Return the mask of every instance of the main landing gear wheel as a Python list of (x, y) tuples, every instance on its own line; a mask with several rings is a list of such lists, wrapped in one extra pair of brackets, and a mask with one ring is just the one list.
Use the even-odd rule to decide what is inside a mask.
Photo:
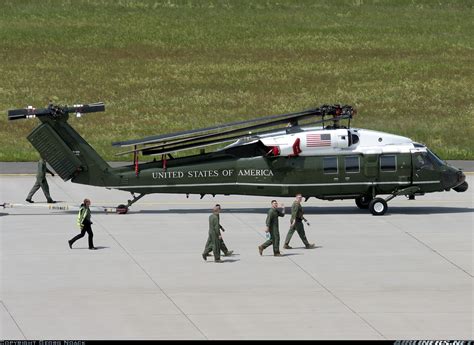
[(371, 202), (370, 200), (369, 208), (370, 212), (374, 215), (377, 216), (384, 215), (386, 212), (388, 208), (387, 203), (384, 199), (380, 198), (374, 198)]
[(367, 209), (372, 199), (372, 197), (368, 196), (360, 196), (355, 199), (355, 202), (358, 208), (361, 209)]
[(117, 206), (116, 211), (117, 214), (126, 214), (128, 211), (128, 207), (126, 205), (122, 204), (121, 204)]
[(116, 208), (116, 213), (119, 214), (126, 214), (131, 206), (140, 199), (147, 194), (141, 194), (137, 196), (132, 192), (131, 193), (133, 197), (133, 199), (132, 200), (128, 200), (127, 205), (123, 204), (118, 205)]

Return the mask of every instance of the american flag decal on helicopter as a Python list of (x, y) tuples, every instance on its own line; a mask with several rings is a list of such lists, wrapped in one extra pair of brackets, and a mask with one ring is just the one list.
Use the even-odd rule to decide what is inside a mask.
[(307, 134), (306, 137), (306, 146), (309, 147), (318, 147), (331, 146), (331, 135), (329, 134)]

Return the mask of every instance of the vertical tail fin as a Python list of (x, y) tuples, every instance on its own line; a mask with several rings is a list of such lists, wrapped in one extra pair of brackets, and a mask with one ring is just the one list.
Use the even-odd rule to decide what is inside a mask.
[(29, 134), (28, 139), (41, 155), (65, 181), (72, 179), (72, 182), (100, 186), (106, 186), (106, 176), (108, 181), (113, 180), (114, 174), (110, 172), (111, 168), (83, 138), (67, 123), (70, 113), (76, 113), (78, 117), (83, 113), (87, 113), (100, 112), (105, 110), (105, 105), (101, 102), (97, 103), (85, 104), (77, 104), (73, 106), (61, 106), (50, 103), (47, 108), (35, 108), (31, 106), (21, 109), (8, 110), (8, 119), (12, 120), (25, 119), (37, 117), (42, 123)]
[(82, 169), (83, 163), (75, 156), (71, 150), (49, 124), (43, 123), (34, 129), (27, 138), (40, 154), (53, 168), (58, 175), (65, 181), (69, 180), (78, 172)]
[(109, 164), (103, 160), (93, 148), (67, 123), (67, 118), (54, 119), (46, 117), (40, 118), (42, 124), (35, 128), (27, 138), (44, 159), (49, 163), (62, 179), (66, 181), (70, 179), (74, 182), (99, 186), (105, 185), (104, 179), (110, 168)]

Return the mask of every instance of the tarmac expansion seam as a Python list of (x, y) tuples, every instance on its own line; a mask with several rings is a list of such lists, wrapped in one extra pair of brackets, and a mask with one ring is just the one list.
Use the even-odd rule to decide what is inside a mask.
[[(347, 304), (317, 279), (298, 264), (293, 260), (291, 258), (287, 257), (288, 260), (292, 262), (292, 263), (321, 287), (325, 290), (355, 315), (367, 325), (384, 339), (388, 339), (384, 335), (365, 319), (358, 313)], [(247, 227), (252, 229), (260, 235), (256, 229), (245, 221), (234, 216), (238, 220), (245, 224)]]
[(27, 338), (23, 331), (11, 313), (5, 304), (4, 301), (0, 300), (0, 302), (13, 321), (20, 332), (26, 341)]
[(464, 269), (455, 263), (450, 260), (439, 252), (422, 241), (412, 234), (408, 233), (410, 232), (402, 231), (406, 234), (411, 237), (424, 246), (436, 254), (455, 267), (468, 275), (469, 277), (474, 278), (474, 276)]
[(323, 284), (316, 278), (293, 260), (294, 259), (288, 258), (289, 262), (290, 261), (302, 271), (307, 275), (320, 286), (324, 289), (338, 301), (343, 305), (355, 315), (358, 317), (366, 324), (381, 336), (382, 338), (387, 339), (382, 333), (356, 311), (347, 304), (339, 297)]
[(460, 266), (455, 263), (427, 244), (421, 240), (419, 239), (414, 235), (402, 229), (396, 224), (392, 222), (388, 222), (401, 232), (407, 235), (413, 239), (417, 241), (417, 242), (436, 254), (449, 263), (453, 266), (465, 273), (470, 277), (473, 278), (474, 276)]
[(104, 232), (108, 234), (110, 238), (112, 238), (127, 255), (144, 273), (150, 280), (160, 291), (176, 308), (203, 337), (207, 340), (209, 339), (202, 331), (189, 317), (175, 302), (159, 285), (151, 276), (140, 264), (122, 245), (106, 228), (99, 223), (97, 223), (104, 231)]

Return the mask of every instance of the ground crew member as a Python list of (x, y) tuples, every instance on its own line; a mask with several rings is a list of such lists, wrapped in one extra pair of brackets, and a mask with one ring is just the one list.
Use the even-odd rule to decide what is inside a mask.
[[(222, 253), (223, 251), (224, 256), (230, 256), (233, 254), (233, 250), (228, 250), (228, 249), (224, 242), (223, 237), (221, 232), (220, 235), (220, 246)], [(219, 222), (219, 227), (222, 232), (225, 232), (225, 230), (220, 223), (220, 213), (216, 216), (218, 216)], [(222, 209), (219, 203), (214, 206), (219, 207), (219, 213)], [(212, 249), (208, 249), (207, 256), (209, 256)]]
[(302, 195), (297, 193), (295, 200), (292, 205), (291, 213), (290, 226), (288, 233), (286, 237), (284, 247), (282, 248), (289, 249), (293, 249), (289, 244), (292, 237), (296, 229), (299, 236), (307, 249), (315, 248), (315, 243), (309, 243), (306, 237), (303, 224), (303, 220), (309, 224), (302, 214), (304, 214), (302, 206), (301, 207)]
[(207, 261), (207, 253), (213, 250), (214, 258), (215, 262), (223, 262), (220, 259), (220, 249), (221, 251), (220, 245), (222, 237), (220, 233), (219, 218), (220, 207), (221, 206), (217, 205), (213, 207), (213, 213), (209, 217), (209, 234), (208, 239), (206, 243), (204, 251), (202, 254), (203, 259)]
[(89, 207), (91, 203), (89, 199), (84, 199), (83, 205), (82, 203), (77, 219), (77, 224), (81, 231), (82, 232), (70, 240), (68, 242), (71, 249), (74, 242), (79, 239), (85, 236), (86, 231), (88, 235), (88, 242), (90, 250), (94, 250), (98, 249), (93, 245), (93, 233), (91, 227), (92, 224), (91, 219), (91, 213)]
[(278, 203), (276, 200), (272, 200), (271, 203), (272, 206), (268, 212), (266, 220), (266, 232), (270, 234), (270, 238), (262, 244), (263, 245), (258, 246), (259, 254), (262, 255), (264, 249), (273, 244), (273, 248), (274, 256), (282, 256), (279, 249), (280, 238), (279, 231), (278, 217), (283, 217), (285, 212), (284, 204), (281, 204), (282, 211), (278, 210)]
[(30, 203), (35, 203), (32, 199), (33, 196), (40, 187), (42, 188), (43, 192), (46, 197), (48, 203), (56, 203), (51, 197), (49, 193), (49, 187), (46, 178), (46, 172), (50, 173), (53, 177), (55, 174), (47, 168), (45, 161), (41, 158), (38, 162), (38, 166), (37, 170), (36, 181), (34, 185), (27, 196), (26, 201)]

